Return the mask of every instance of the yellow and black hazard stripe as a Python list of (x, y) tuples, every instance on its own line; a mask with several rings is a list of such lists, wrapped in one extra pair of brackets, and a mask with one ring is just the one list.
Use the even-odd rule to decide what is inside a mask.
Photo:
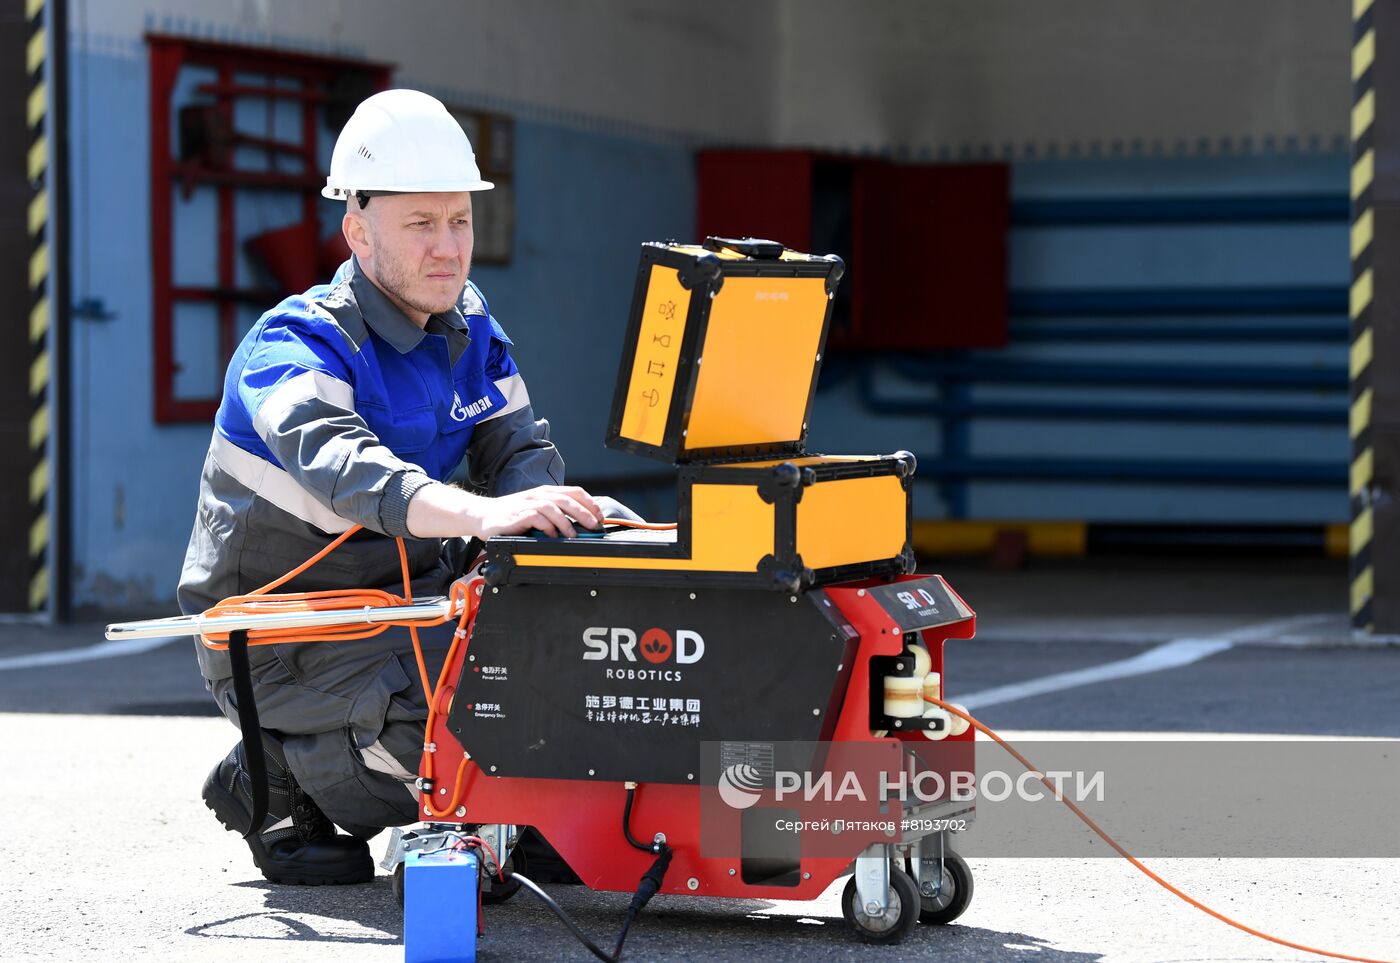
[(28, 605), (31, 612), (48, 610), (50, 597), (50, 542), (49, 487), (52, 474), (49, 459), (51, 425), (50, 382), (53, 374), (50, 354), (51, 306), (50, 296), (51, 236), (49, 221), (51, 174), (49, 135), (48, 38), (45, 0), (26, 0), (26, 15), (29, 28), (26, 50), (28, 89), (26, 116), (29, 134), (27, 173), (32, 189), (27, 221), (30, 242), (28, 331), (30, 352), (29, 497), (31, 520), (29, 535), (30, 579), (28, 589)]
[(1376, 43), (1372, 0), (1353, 0), (1353, 27), (1352, 70), (1353, 92), (1351, 120), (1352, 162), (1350, 191), (1352, 210), (1350, 241), (1351, 265), (1350, 310), (1350, 437), (1352, 449), (1350, 476), (1351, 527), (1350, 532), (1351, 588), (1350, 609), (1353, 629), (1370, 631), (1373, 625), (1374, 570), (1372, 561), (1374, 464), (1372, 430), (1373, 380), (1373, 256), (1375, 228), (1373, 206), (1376, 100), (1374, 82)]

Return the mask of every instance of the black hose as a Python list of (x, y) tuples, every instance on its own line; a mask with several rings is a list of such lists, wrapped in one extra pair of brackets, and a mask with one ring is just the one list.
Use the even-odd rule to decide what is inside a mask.
[(534, 894), (568, 927), (576, 938), (599, 959), (609, 963), (617, 963), (617, 957), (608, 955), (589, 939), (577, 925), (539, 885), (519, 873), (513, 873), (512, 878)]
[(630, 820), (636, 788), (628, 788), (623, 816), (623, 831), (628, 843), (639, 850), (656, 854), (657, 858), (642, 878), (629, 906), (620, 932), (611, 955), (607, 954), (591, 941), (567, 914), (538, 884), (518, 873), (512, 873), (512, 877), (541, 900), (570, 930), (573, 934), (595, 957), (608, 963), (618, 963), (621, 957), (622, 947), (631, 925), (653, 896), (660, 890), (674, 853), (660, 838), (649, 844), (644, 844), (633, 837), (630, 827)]
[(633, 837), (630, 827), (630, 820), (636, 788), (627, 788), (623, 817), (623, 832), (629, 844), (640, 850), (651, 853), (659, 853), (665, 847), (663, 842), (643, 843)]
[(513, 873), (511, 877), (534, 894), (566, 925), (580, 943), (599, 959), (609, 963), (618, 963), (621, 957), (622, 947), (632, 923), (652, 897), (659, 891), (672, 857), (672, 849), (663, 846), (658, 858), (643, 876), (630, 904), (622, 927), (611, 955), (607, 954), (590, 939), (555, 901), (535, 882), (518, 873)]
[(642, 878), (627, 911), (623, 926), (614, 948), (613, 960), (620, 960), (622, 947), (632, 923), (652, 897), (659, 891), (674, 852), (663, 844), (660, 852), (652, 866)]

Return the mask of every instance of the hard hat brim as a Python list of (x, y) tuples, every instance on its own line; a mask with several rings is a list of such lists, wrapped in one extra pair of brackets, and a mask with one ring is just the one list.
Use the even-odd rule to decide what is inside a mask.
[(358, 191), (380, 191), (388, 193), (448, 193), (469, 192), (489, 190), (495, 187), (494, 182), (479, 179), (472, 181), (466, 181), (458, 183), (425, 185), (406, 188), (402, 185), (380, 187), (370, 184), (358, 185), (354, 188), (326, 186), (321, 190), (321, 196), (334, 200), (343, 200), (353, 196)]

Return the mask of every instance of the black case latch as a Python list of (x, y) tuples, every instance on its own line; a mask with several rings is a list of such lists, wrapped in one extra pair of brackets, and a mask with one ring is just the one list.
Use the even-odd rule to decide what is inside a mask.
[(775, 241), (748, 237), (740, 239), (707, 236), (703, 243), (705, 249), (712, 251), (730, 250), (750, 258), (773, 260), (780, 259), (785, 249), (784, 245)]

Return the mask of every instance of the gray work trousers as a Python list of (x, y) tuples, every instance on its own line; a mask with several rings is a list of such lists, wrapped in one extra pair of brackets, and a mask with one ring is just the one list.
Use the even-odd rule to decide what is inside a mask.
[[(249, 650), (255, 699), (261, 727), (283, 743), (290, 769), (299, 784), (331, 820), (344, 828), (358, 830), (408, 824), (419, 820), (418, 793), (414, 786), (422, 753), (427, 705), (407, 628), (391, 628), (376, 637), (342, 642), (311, 642), (253, 647)], [(435, 686), (456, 626), (451, 624), (419, 631), (429, 672), (429, 684)], [(231, 679), (216, 679), (206, 683), (224, 715), (237, 724), (237, 704)]]

